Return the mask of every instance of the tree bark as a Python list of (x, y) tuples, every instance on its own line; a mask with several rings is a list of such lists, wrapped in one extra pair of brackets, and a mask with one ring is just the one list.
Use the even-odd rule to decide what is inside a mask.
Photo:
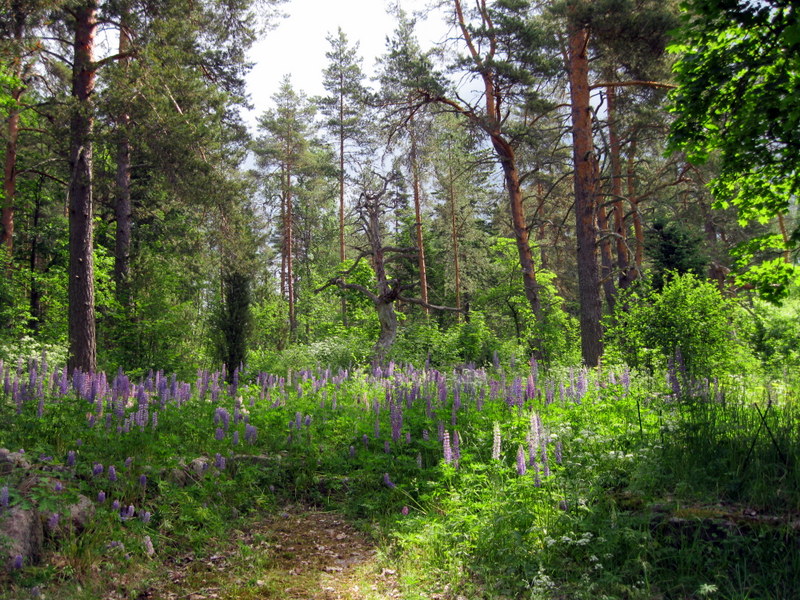
[(635, 162), (636, 142), (634, 138), (630, 145), (627, 164), (627, 196), (631, 207), (636, 245), (634, 256), (635, 269), (630, 269), (630, 280), (636, 279), (637, 274), (641, 274), (643, 263), (644, 234), (642, 221), (638, 206), (638, 199), (636, 191), (636, 182), (634, 166)]
[[(413, 185), (413, 195), (415, 214), (415, 227), (416, 241), (418, 252), (418, 265), (420, 281), (420, 292), (422, 301), (428, 304), (428, 296), (427, 273), (421, 219), (421, 196), (416, 133), (414, 125), (413, 112), (410, 118), (410, 132), (411, 144), (410, 157)], [(427, 319), (429, 315), (429, 309), (425, 306), (423, 309)]]
[[(451, 215), (451, 226), (452, 248), (454, 263), (455, 307), (460, 310), (462, 308), (461, 297), (460, 253), (457, 226), (457, 210), (455, 193), (454, 188), (454, 178), (452, 170), (452, 163), (448, 163), (449, 177), (449, 196)], [(457, 312), (457, 320), (461, 322), (461, 314)]]
[(599, 290), (599, 281), (595, 247), (596, 243), (595, 220), (596, 170), (592, 133), (592, 121), (590, 101), (588, 48), (589, 30), (576, 24), (570, 18), (568, 48), (568, 68), (570, 88), (572, 132), (573, 144), (574, 180), (579, 298), (582, 357), (585, 365), (598, 366), (602, 352), (601, 305)]
[[(13, 262), (14, 240), (14, 218), (16, 195), (16, 178), (17, 148), (19, 133), (20, 112), (18, 103), (24, 91), (24, 86), (10, 90), (13, 104), (9, 112), (8, 122), (4, 170), (4, 182), (3, 186), (4, 198), (0, 220), (0, 244), (5, 244), (10, 266)], [(11, 74), (19, 80), (22, 75), (22, 69), (21, 46), (24, 30), (25, 15), (16, 1), (12, 7), (14, 19), (14, 40), (17, 46), (17, 55), (13, 58)]]
[(295, 298), (293, 263), (293, 213), (291, 183), (291, 166), (287, 164), (286, 171), (286, 219), (285, 223), (286, 261), (286, 277), (288, 300), (288, 309), (289, 331), (290, 337), (293, 337), (296, 329)]
[(616, 243), (617, 266), (619, 273), (618, 283), (620, 288), (626, 288), (632, 280), (629, 265), (629, 252), (627, 242), (627, 228), (625, 227), (622, 185), (621, 143), (617, 123), (617, 116), (616, 87), (610, 85), (607, 89), (608, 128), (611, 171), (611, 191), (613, 206), (614, 231)]
[[(114, 277), (116, 297), (122, 306), (127, 306), (129, 301), (130, 255), (132, 232), (131, 175), (131, 147), (128, 128), (130, 121), (129, 115), (124, 111), (118, 118), (119, 139), (117, 146), (117, 167), (115, 181), (116, 194), (115, 211), (116, 227)], [(121, 56), (130, 50), (130, 36), (125, 24), (126, 19), (123, 15), (119, 41), (119, 52)], [(119, 60), (126, 66), (130, 59), (126, 57)]]
[(94, 294), (93, 247), (92, 147), (93, 117), (92, 96), (95, 84), (96, 67), (94, 63), (94, 41), (97, 22), (96, 15), (98, 3), (94, 0), (88, 0), (75, 9), (75, 29), (72, 86), (72, 93), (75, 103), (71, 120), (70, 137), (69, 236), (69, 283), (68, 287), (69, 309), (68, 319), (69, 341), (69, 367), (91, 373), (96, 370), (96, 340)]
[[(339, 246), (340, 262), (344, 262), (346, 258), (345, 235), (345, 211), (344, 207), (345, 189), (345, 171), (344, 167), (345, 157), (344, 153), (345, 149), (344, 103), (344, 73), (340, 70), (339, 99)], [(347, 314), (347, 302), (344, 296), (341, 299), (342, 322), (345, 327), (348, 327)]]

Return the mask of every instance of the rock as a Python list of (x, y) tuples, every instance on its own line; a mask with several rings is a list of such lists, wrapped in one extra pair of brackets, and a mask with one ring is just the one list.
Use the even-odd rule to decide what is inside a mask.
[(6, 449), (0, 449), (0, 474), (8, 474), (15, 468), (19, 468), (24, 470), (28, 470), (32, 467), (24, 454), (19, 452), (10, 452)]
[(41, 559), (43, 538), (43, 526), (39, 512), (35, 509), (24, 509), (18, 506), (5, 510), (0, 518), (0, 540), (5, 541), (0, 547), (0, 569), (10, 569), (16, 556), (22, 556), (25, 565), (35, 564)]
[(87, 526), (95, 513), (95, 505), (90, 499), (85, 496), (79, 494), (77, 502), (67, 507), (66, 512), (74, 528), (79, 532), (84, 530)]
[(191, 461), (189, 467), (198, 477), (203, 475), (207, 470), (211, 464), (211, 460), (207, 457), (198, 457)]

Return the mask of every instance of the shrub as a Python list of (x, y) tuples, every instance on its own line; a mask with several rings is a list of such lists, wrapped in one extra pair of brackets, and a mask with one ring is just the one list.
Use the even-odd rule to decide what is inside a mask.
[(653, 291), (647, 283), (641, 283), (620, 298), (613, 325), (608, 330), (609, 354), (611, 359), (616, 354), (631, 366), (652, 369), (660, 368), (680, 351), (687, 374), (692, 377), (708, 377), (732, 370), (734, 359), (742, 354), (743, 346), (736, 338), (736, 322), (740, 315), (740, 308), (731, 300), (723, 297), (716, 285), (689, 273), (680, 275), (674, 274), (668, 278), (661, 291)]

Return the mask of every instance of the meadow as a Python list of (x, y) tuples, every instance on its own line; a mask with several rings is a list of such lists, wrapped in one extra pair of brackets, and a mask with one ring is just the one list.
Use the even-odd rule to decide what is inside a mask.
[[(27, 556), (7, 539), (1, 541), (0, 598), (146, 598), (176, 556), (244, 556), (230, 547), (231, 535), (280, 514), (288, 503), (343, 514), (379, 547), (379, 564), (395, 573), (401, 598), (536, 599), (577, 598), (800, 598), (800, 494), (797, 389), (788, 379), (778, 383), (744, 375), (697, 381), (673, 369), (667, 373), (631, 372), (625, 365), (599, 368), (546, 368), (533, 360), (439, 370), (402, 364), (334, 371), (323, 368), (282, 374), (201, 371), (191, 383), (157, 371), (134, 381), (122, 373), (72, 374), (42, 359), (2, 366), (0, 412), (0, 502), (0, 523), (27, 511), (41, 526), (41, 549)], [(264, 587), (258, 569), (240, 569), (234, 583), (220, 584), (214, 598), (284, 598)]]

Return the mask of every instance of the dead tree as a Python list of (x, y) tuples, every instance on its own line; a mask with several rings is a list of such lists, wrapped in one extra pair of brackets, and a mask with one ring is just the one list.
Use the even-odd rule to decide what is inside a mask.
[[(373, 350), (373, 360), (377, 363), (383, 363), (396, 338), (398, 322), (394, 303), (403, 302), (419, 305), (429, 310), (444, 310), (462, 313), (461, 309), (433, 305), (421, 299), (407, 296), (403, 294), (418, 286), (418, 282), (401, 282), (387, 273), (387, 264), (400, 259), (416, 256), (418, 249), (413, 247), (402, 248), (384, 245), (383, 215), (396, 208), (397, 195), (391, 190), (399, 175), (395, 172), (384, 175), (369, 169), (362, 182), (362, 190), (355, 208), (359, 226), (366, 239), (366, 243), (349, 269), (338, 273), (315, 292), (320, 292), (328, 287), (336, 286), (344, 290), (351, 290), (366, 296), (373, 304), (376, 310), (380, 327), (380, 333)], [(372, 290), (361, 284), (348, 282), (347, 278), (364, 258), (370, 259), (375, 275), (375, 286)]]

